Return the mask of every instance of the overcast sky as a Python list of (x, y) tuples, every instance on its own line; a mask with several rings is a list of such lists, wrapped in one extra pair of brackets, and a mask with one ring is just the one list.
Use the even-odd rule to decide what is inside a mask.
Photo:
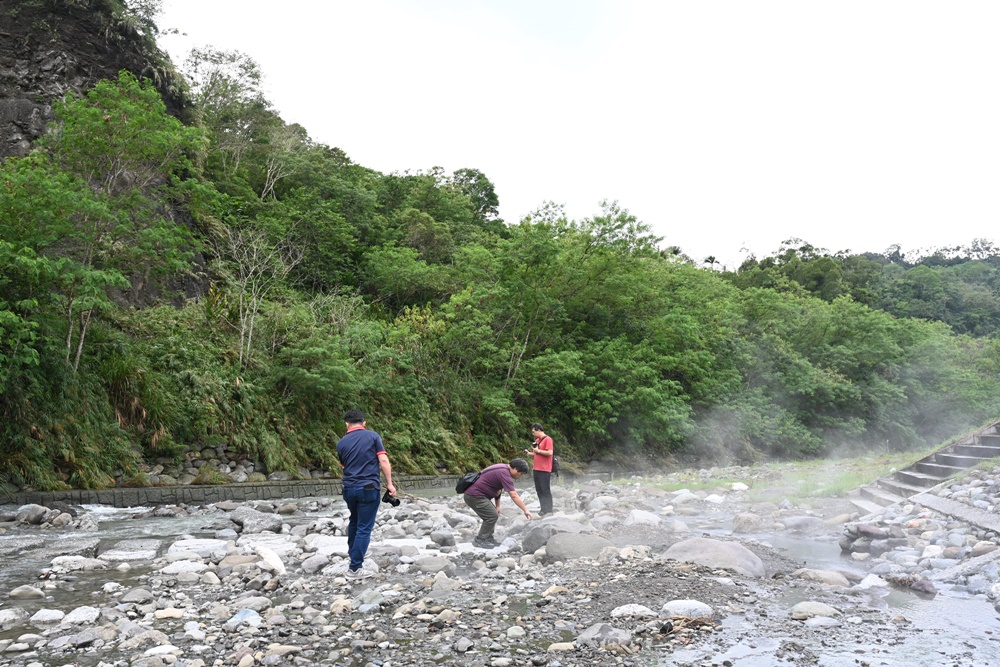
[(513, 223), (548, 199), (564, 205), (572, 219), (595, 215), (603, 198), (617, 200), (660, 235), (698, 261), (711, 254), (734, 268), (748, 252), (764, 257), (791, 236), (831, 250), (880, 251), (897, 242), (907, 250), (969, 243), (974, 238), (998, 239), (1000, 168), (1000, 2), (853, 1), (481, 0), (163, 0), (160, 29), (176, 28), (185, 35), (160, 38), (178, 64), (193, 45), (243, 51), (262, 65), (269, 97), (285, 121), (303, 124), (315, 141), (342, 148), (356, 163), (382, 171), (478, 168), (495, 183), (503, 219)]

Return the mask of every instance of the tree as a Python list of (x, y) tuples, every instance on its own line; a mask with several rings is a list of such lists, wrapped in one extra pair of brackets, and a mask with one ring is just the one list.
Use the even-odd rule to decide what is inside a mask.
[(499, 221), (499, 214), (498, 210), (499, 202), (493, 183), (480, 170), (465, 168), (453, 172), (452, 183), (471, 200), (476, 222), (482, 226)]
[(83, 97), (55, 104), (56, 125), (41, 144), (49, 158), (38, 156), (12, 165), (6, 183), (9, 195), (7, 217), (21, 217), (19, 241), (40, 253), (65, 259), (56, 288), (63, 296), (67, 328), (66, 357), (76, 371), (95, 310), (108, 303), (107, 289), (129, 287), (127, 276), (137, 271), (164, 272), (184, 269), (190, 256), (190, 232), (171, 218), (171, 206), (191, 194), (189, 156), (201, 142), (201, 131), (183, 126), (168, 114), (158, 93), (148, 81), (141, 82), (125, 71), (116, 82), (101, 81)]
[(203, 49), (192, 49), (184, 64), (184, 71), (191, 83), (191, 94), (194, 101), (196, 119), (207, 129), (210, 140), (209, 155), (218, 158), (217, 167), (213, 161), (209, 166), (226, 182), (234, 180), (243, 165), (243, 160), (252, 149), (266, 126), (280, 121), (271, 110), (271, 105), (264, 95), (262, 89), (263, 75), (258, 64), (250, 56), (238, 51), (224, 51), (210, 47)]
[(303, 256), (301, 249), (285, 244), (276, 244), (270, 241), (263, 231), (249, 227), (228, 228), (224, 238), (217, 248), (218, 255), (227, 259), (229, 289), (233, 297), (235, 316), (228, 322), (239, 333), (239, 364), (246, 367), (252, 357), (252, 348), (256, 323), (262, 308), (273, 289), (283, 281)]

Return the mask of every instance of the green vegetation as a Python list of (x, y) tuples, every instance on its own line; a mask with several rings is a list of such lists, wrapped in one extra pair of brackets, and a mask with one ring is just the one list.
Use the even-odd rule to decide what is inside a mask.
[(851, 491), (909, 465), (914, 461), (931, 454), (937, 446), (924, 451), (912, 452), (881, 453), (877, 455), (819, 461), (803, 461), (772, 464), (758, 470), (760, 483), (755, 482), (747, 493), (747, 498), (752, 501), (779, 501), (786, 498), (797, 505), (812, 499), (844, 497)]
[[(57, 107), (53, 131), (29, 156), (0, 164), (0, 471), (12, 482), (45, 488), (107, 486), (120, 479), (149, 483), (135, 468), (138, 460), (173, 459), (187, 451), (224, 446), (258, 462), (264, 472), (310, 465), (337, 469), (334, 451), (345, 409), (361, 406), (384, 437), (400, 473), (460, 471), (517, 455), (532, 421), (543, 421), (565, 462), (603, 459), (638, 466), (664, 466), (679, 460), (755, 462), (770, 459), (815, 459), (837, 453), (919, 449), (998, 414), (1000, 355), (986, 298), (942, 313), (928, 311), (938, 297), (916, 289), (936, 275), (989, 282), (991, 258), (922, 266), (796, 249), (727, 274), (695, 266), (614, 201), (582, 221), (570, 219), (550, 204), (513, 223), (498, 219), (495, 189), (476, 169), (383, 174), (353, 163), (341, 150), (312, 142), (304, 128), (284, 123), (260, 91), (260, 70), (245, 55), (205, 50), (189, 60), (191, 125), (170, 117), (153, 84), (125, 74)], [(807, 477), (785, 485), (812, 494)], [(844, 486), (823, 478), (826, 492)]]

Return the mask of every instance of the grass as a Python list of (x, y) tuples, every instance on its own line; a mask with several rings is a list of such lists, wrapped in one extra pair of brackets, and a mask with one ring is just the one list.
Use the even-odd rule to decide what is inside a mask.
[(980, 471), (990, 473), (997, 467), (1000, 466), (1000, 456), (992, 459), (982, 461), (969, 470)]
[(797, 504), (813, 499), (843, 497), (856, 488), (909, 465), (939, 449), (939, 445), (923, 451), (881, 453), (858, 457), (800, 462), (775, 462), (751, 466), (749, 475), (744, 472), (734, 474), (733, 468), (724, 468), (706, 472), (697, 470), (674, 472), (654, 485), (669, 492), (684, 489), (709, 491), (730, 490), (734, 482), (740, 482), (750, 487), (746, 497), (753, 502), (788, 500)]
[(755, 479), (748, 493), (748, 499), (753, 501), (780, 500), (786, 498), (795, 504), (811, 499), (843, 497), (856, 488), (907, 466), (937, 450), (939, 446), (922, 451), (883, 453), (853, 458), (774, 464), (767, 466), (762, 479)]
[(730, 490), (733, 483), (740, 482), (747, 484), (746, 480), (736, 477), (701, 477), (697, 471), (688, 471), (679, 473), (672, 473), (667, 481), (657, 482), (652, 486), (671, 492), (686, 489), (690, 491), (707, 491)]

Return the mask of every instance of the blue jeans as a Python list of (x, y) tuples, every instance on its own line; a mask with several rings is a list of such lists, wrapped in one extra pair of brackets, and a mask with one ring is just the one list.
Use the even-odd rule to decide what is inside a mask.
[(350, 512), (350, 517), (348, 527), (348, 545), (350, 560), (350, 570), (356, 570), (362, 567), (365, 555), (368, 549), (380, 501), (379, 488), (371, 488), (353, 487), (343, 489), (343, 496)]

